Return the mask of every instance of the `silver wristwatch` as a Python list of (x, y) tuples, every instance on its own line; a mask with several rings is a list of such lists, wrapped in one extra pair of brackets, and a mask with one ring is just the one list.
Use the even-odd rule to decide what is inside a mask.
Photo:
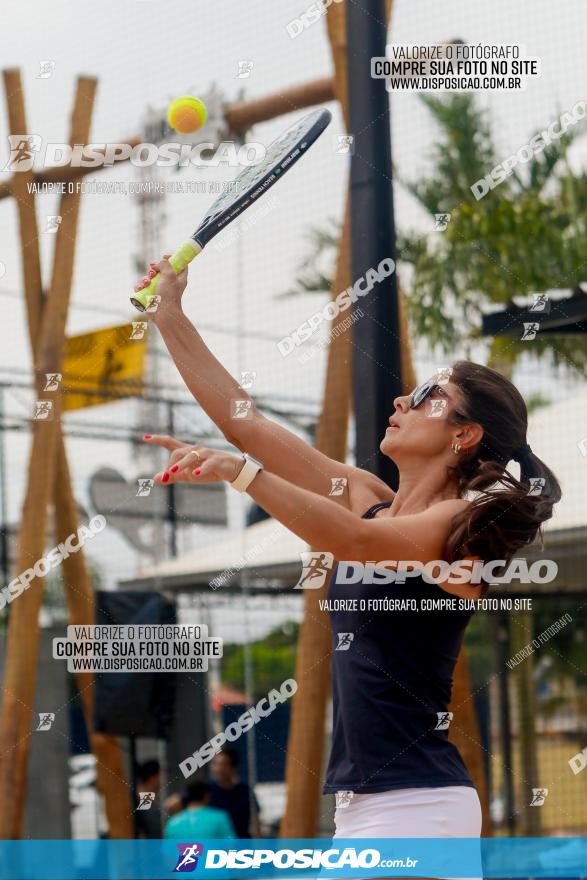
[(244, 465), (235, 479), (230, 484), (233, 488), (240, 492), (246, 492), (249, 486), (257, 473), (263, 469), (263, 464), (259, 461), (245, 453), (243, 455)]

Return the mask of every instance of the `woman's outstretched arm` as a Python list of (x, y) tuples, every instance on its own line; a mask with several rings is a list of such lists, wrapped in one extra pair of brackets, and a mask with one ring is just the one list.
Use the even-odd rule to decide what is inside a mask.
[[(261, 414), (250, 397), (210, 351), (194, 326), (185, 315), (181, 307), (181, 298), (187, 282), (187, 270), (178, 277), (165, 257), (155, 268), (162, 274), (158, 289), (161, 300), (151, 318), (156, 325), (188, 389), (231, 444), (261, 460), (266, 469), (288, 481), (327, 497), (332, 488), (332, 480), (341, 477), (346, 479), (346, 492), (335, 500), (361, 513), (374, 503), (394, 497), (387, 485), (373, 474), (337, 461), (320, 452), (288, 430)], [(247, 418), (233, 418), (236, 400), (245, 401)]]
[[(412, 560), (423, 564), (441, 557), (452, 519), (466, 502), (461, 499), (444, 500), (419, 513), (365, 520), (356, 512), (341, 506), (332, 499), (289, 482), (274, 473), (263, 470), (253, 478), (246, 491), (263, 509), (315, 549), (332, 553), (335, 559), (353, 560), (359, 562), (390, 560)], [(181, 449), (174, 450), (166, 472), (154, 475), (156, 484), (179, 482), (208, 483), (222, 481), (233, 482), (243, 466), (238, 456), (201, 446), (194, 446), (197, 452)]]

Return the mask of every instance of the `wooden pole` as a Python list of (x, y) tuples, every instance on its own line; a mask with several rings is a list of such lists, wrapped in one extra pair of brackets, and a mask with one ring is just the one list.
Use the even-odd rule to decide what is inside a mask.
[[(131, 825), (128, 815), (128, 788), (122, 772), (122, 757), (116, 738), (93, 734), (92, 675), (77, 673), (76, 678), (83, 703), (85, 719), (93, 754), (97, 762), (97, 788), (104, 795), (106, 813), (111, 837), (127, 837)], [(29, 173), (16, 175), (22, 182), (17, 203), (19, 217), (27, 319), (32, 356), (34, 362), (44, 299), (41, 283), (40, 257), (34, 193), (28, 191), (27, 184), (33, 175)], [(94, 599), (92, 586), (83, 551), (76, 553), (63, 562), (63, 573), (70, 624), (87, 625), (94, 623)], [(78, 529), (77, 512), (70, 476), (61, 426), (59, 423), (54, 501), (56, 517), (56, 539), (60, 542)], [(19, 70), (8, 70), (4, 72), (10, 131), (15, 134), (28, 131), (20, 74)], [(72, 130), (70, 143), (74, 143), (75, 134)]]
[[(23, 276), (26, 301), (28, 327), (33, 361), (35, 356), (35, 347), (39, 329), (43, 298), (39, 241), (34, 196), (29, 190), (29, 185), (34, 182), (35, 174), (33, 170), (25, 172), (14, 173), (10, 181), (10, 195), (14, 195), (18, 214)], [(20, 71), (16, 69), (3, 70), (3, 76), (10, 133), (16, 135), (28, 132), (24, 99), (21, 82)]]
[[(512, 676), (517, 698), (516, 726), (517, 730), (517, 747), (519, 758), (519, 785), (516, 793), (519, 809), (517, 814), (519, 834), (524, 837), (541, 837), (541, 810), (535, 806), (530, 806), (533, 787), (539, 787), (541, 782), (539, 769), (536, 724), (537, 713), (536, 706), (535, 657), (531, 652), (516, 668)], [(515, 655), (533, 641), (533, 612), (525, 610), (517, 612), (511, 623), (511, 657)]]
[[(319, 607), (319, 601), (325, 596), (322, 590), (306, 590), (304, 598), (304, 614), (298, 636), (295, 677), (299, 687), (293, 700), (286, 757), (286, 778), (287, 796), (286, 807), (279, 835), (284, 838), (309, 838), (315, 836), (321, 793), (321, 775), (324, 752), (325, 716), (330, 687), (331, 632), (327, 617)], [(326, 380), (321, 413), (317, 428), (316, 447), (333, 459), (344, 461), (346, 457), (348, 421), (351, 404), (351, 352), (352, 326), (332, 338), (329, 345)], [(347, 201), (331, 298), (335, 298), (338, 292), (350, 286), (350, 218), (347, 192)]]
[[(5, 677), (0, 728), (0, 751), (4, 757), (0, 769), (0, 836), (9, 839), (21, 837), (31, 718), (35, 689), (39, 634), (38, 619), (42, 596), (42, 578), (34, 576), (27, 591), (16, 599), (9, 618)], [(59, 209), (62, 220), (56, 240), (55, 257), (50, 291), (40, 319), (36, 307), (40, 300), (40, 263), (37, 244), (34, 248), (30, 241), (37, 241), (34, 202), (22, 206), (20, 216), (31, 341), (35, 349), (35, 383), (38, 396), (43, 395), (45, 373), (60, 372), (65, 339), (65, 327), (72, 276), (80, 195), (69, 194), (62, 196)], [(20, 532), (17, 574), (33, 566), (44, 554), (48, 504), (52, 493), (59, 439), (60, 400), (57, 395), (54, 400), (54, 418), (46, 421), (34, 420), (32, 426), (32, 445), (26, 493)], [(79, 82), (71, 122), (72, 142), (85, 142), (88, 138), (96, 84), (93, 78), (81, 78)], [(24, 121), (24, 105), (18, 71), (8, 71), (5, 76), (9, 107), (13, 102), (11, 126)], [(26, 268), (30, 261), (34, 269)]]
[(450, 709), (455, 714), (449, 728), (449, 738), (458, 749), (476, 786), (481, 804), (483, 816), (482, 836), (487, 837), (493, 834), (490, 812), (486, 773), (483, 761), (483, 750), (475, 707), (472, 695), (466, 653), (463, 646), (460, 653), (453, 675), (453, 688)]
[[(14, 609), (11, 609), (8, 631), (7, 664), (3, 692), (3, 708), (2, 719), (7, 720), (0, 727), (0, 825), (2, 837), (19, 837), (21, 825), (9, 811), (10, 805), (6, 802), (14, 800), (17, 812), (22, 802), (24, 787), (24, 767), (22, 757), (23, 726), (19, 717), (10, 718), (8, 712), (15, 699), (28, 717), (28, 725), (24, 736), (28, 738), (32, 699), (25, 703), (25, 695), (19, 692), (19, 685), (23, 678), (29, 678), (28, 670), (19, 669), (18, 636), (14, 634), (19, 620), (13, 626)], [(41, 268), (34, 197), (28, 192), (27, 186), (33, 179), (33, 172), (22, 172), (13, 176), (12, 189), (17, 203), (23, 272), (29, 330), (34, 361), (35, 342), (40, 322), (42, 298)], [(10, 130), (14, 134), (28, 131), (19, 70), (5, 70), (4, 83)], [(37, 527), (44, 542), (46, 519), (43, 511), (35, 511), (35, 520), (27, 525), (29, 535)], [(33, 644), (35, 671), (38, 646), (37, 617), (29, 621)], [(19, 553), (19, 572), (27, 568), (29, 564), (20, 565), (23, 553)], [(23, 632), (23, 643), (28, 635)], [(7, 784), (6, 777), (10, 779), (11, 785)], [(26, 594), (18, 598), (25, 600)]]
[[(242, 133), (256, 123), (269, 120), (288, 113), (333, 100), (334, 94), (332, 78), (324, 78), (296, 86), (256, 100), (238, 103), (226, 108), (225, 117), (229, 133), (236, 134)], [(30, 180), (37, 184), (75, 181), (103, 170), (106, 166), (101, 165), (96, 167), (51, 167), (39, 172), (33, 172)], [(20, 186), (16, 179), (24, 176), (24, 172), (16, 172), (10, 180), (0, 184), (0, 200), (13, 195), (13, 186)], [(133, 147), (141, 143), (143, 139), (139, 135), (120, 141)], [(122, 159), (115, 164), (128, 160)], [(27, 130), (22, 128), (18, 133)]]
[(401, 349), (401, 372), (403, 388), (403, 393), (407, 395), (416, 387), (418, 383), (413, 358), (411, 339), (408, 321), (406, 300), (402, 288), (399, 277), (398, 278), (398, 295)]
[(275, 94), (251, 101), (234, 104), (226, 108), (225, 117), (229, 130), (234, 133), (242, 133), (257, 123), (270, 120), (298, 110), (332, 101), (334, 97), (333, 80), (330, 76), (292, 87)]

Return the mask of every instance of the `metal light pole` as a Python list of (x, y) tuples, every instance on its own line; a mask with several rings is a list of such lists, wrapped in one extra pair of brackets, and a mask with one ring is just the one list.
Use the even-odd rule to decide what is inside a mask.
[[(392, 179), (389, 97), (383, 80), (373, 79), (370, 74), (370, 58), (384, 56), (387, 36), (385, 9), (385, 0), (354, 0), (346, 4), (347, 24), (347, 55), (349, 114), (349, 132), (354, 138), (354, 150), (351, 160), (351, 261), (353, 283), (387, 257), (395, 260), (395, 234)], [(365, 316), (353, 323), (353, 392), (356, 429), (356, 464), (375, 473), (393, 487), (397, 487), (397, 469), (391, 461), (379, 452), (379, 445), (388, 425), (394, 398), (402, 392), (399, 309), (396, 274), (395, 270), (353, 305), (354, 310), (361, 309)]]

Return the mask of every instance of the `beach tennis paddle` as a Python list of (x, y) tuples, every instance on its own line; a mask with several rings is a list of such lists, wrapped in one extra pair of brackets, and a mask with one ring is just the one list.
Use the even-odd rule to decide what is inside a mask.
[[(248, 208), (272, 186), (301, 158), (327, 127), (331, 119), (331, 112), (322, 108), (310, 112), (291, 126), (270, 144), (264, 157), (260, 163), (245, 168), (235, 177), (231, 187), (216, 199), (189, 240), (185, 243), (171, 256), (169, 261), (176, 274), (180, 274), (214, 236)], [(140, 312), (147, 309), (156, 293), (160, 277), (158, 272), (146, 287), (131, 296), (131, 302)]]

